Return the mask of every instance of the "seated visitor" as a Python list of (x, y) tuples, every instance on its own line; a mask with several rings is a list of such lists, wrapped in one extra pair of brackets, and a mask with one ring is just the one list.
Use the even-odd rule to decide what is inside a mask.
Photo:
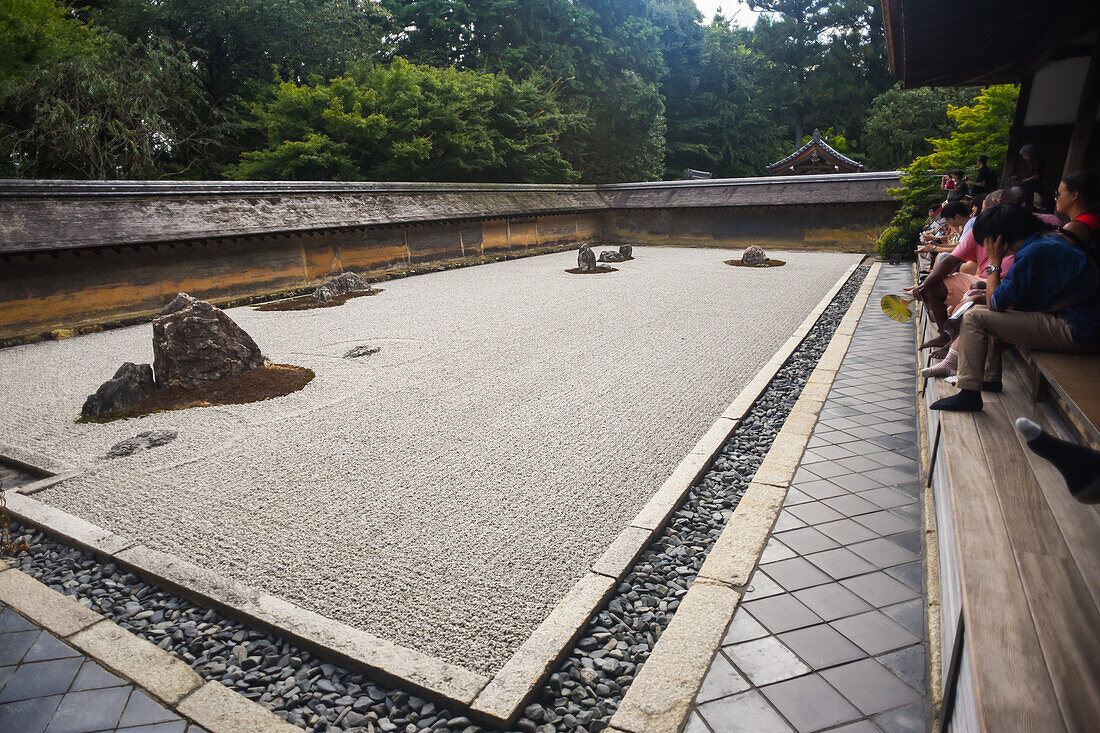
[(1038, 205), (1045, 209), (1049, 208), (1043, 189), (1042, 180), (1045, 173), (1045, 164), (1043, 158), (1032, 144), (1024, 144), (1019, 151), (1019, 155), (1023, 162), (1023, 168), (1021, 174), (1012, 180), (1023, 187), (1028, 196), (1028, 206), (1033, 208), (1038, 197)]
[(1082, 248), (1096, 263), (1100, 262), (1100, 182), (1100, 174), (1094, 170), (1084, 170), (1067, 175), (1060, 183), (1055, 197), (1057, 211), (1065, 215), (1069, 220), (1062, 228), (1062, 232), (1075, 244)]
[[(949, 310), (957, 305), (968, 291), (976, 287), (985, 287), (977, 284), (983, 279), (977, 274), (970, 274), (958, 271), (960, 265), (971, 262), (976, 263), (977, 273), (981, 273), (989, 263), (985, 249), (978, 244), (972, 230), (961, 237), (957, 246), (949, 252), (940, 256), (928, 277), (919, 285), (904, 289), (907, 294), (920, 300), (927, 308), (939, 332), (938, 336), (923, 343), (920, 348), (941, 348), (947, 346), (955, 335), (948, 329)], [(960, 209), (951, 209), (955, 223), (967, 215), (960, 204), (949, 204), (944, 211), (953, 206), (960, 206)], [(998, 198), (992, 195), (986, 199), (991, 207)], [(1012, 259), (1009, 255), (1004, 269), (1012, 268)]]
[(973, 178), (967, 178), (966, 181), (970, 188), (970, 192), (976, 203), (980, 203), (983, 198), (996, 189), (998, 181), (996, 174), (987, 166), (988, 158), (986, 155), (979, 155), (977, 159), (977, 171)]
[[(958, 393), (934, 402), (929, 409), (955, 411), (978, 411), (983, 408), (981, 390), (1001, 391), (1001, 363), (999, 350), (993, 347), (993, 340), (1033, 349), (1069, 353), (1091, 353), (1100, 351), (1100, 272), (1082, 251), (1057, 234), (1045, 230), (1044, 224), (1020, 206), (1004, 204), (987, 209), (980, 215), (972, 233), (984, 246), (990, 263), (985, 272), (988, 277), (988, 308), (980, 304), (986, 297), (975, 298), (978, 303), (963, 315), (959, 342)], [(1001, 281), (1001, 271), (1005, 258), (1015, 255), (1013, 270)]]
[(951, 252), (957, 243), (970, 217), (970, 207), (960, 201), (945, 205), (941, 211), (947, 230), (937, 235), (931, 232), (923, 233), (921, 237), (922, 242), (917, 251), (921, 253), (944, 252)]
[(1061, 220), (1057, 215), (1036, 210), (1034, 204), (1034, 197), (1030, 192), (1028, 188), (1017, 183), (1003, 190), (1001, 198), (1001, 203), (1018, 205), (1045, 223), (1054, 228), (1060, 228), (1062, 224)]

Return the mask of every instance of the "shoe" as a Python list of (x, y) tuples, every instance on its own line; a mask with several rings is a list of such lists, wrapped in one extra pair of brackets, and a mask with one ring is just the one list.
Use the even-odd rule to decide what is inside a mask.
[(933, 410), (959, 412), (975, 412), (983, 410), (983, 403), (980, 391), (963, 389), (954, 395), (938, 400), (929, 406), (929, 409)]

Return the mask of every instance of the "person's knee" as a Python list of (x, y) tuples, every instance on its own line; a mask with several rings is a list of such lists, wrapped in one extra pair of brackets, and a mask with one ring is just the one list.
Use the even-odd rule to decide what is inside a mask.
[(972, 333), (977, 333), (984, 334), (988, 333), (988, 329), (987, 325), (990, 319), (990, 314), (995, 313), (984, 306), (974, 306), (964, 313), (962, 317), (962, 322), (960, 330), (961, 334)]

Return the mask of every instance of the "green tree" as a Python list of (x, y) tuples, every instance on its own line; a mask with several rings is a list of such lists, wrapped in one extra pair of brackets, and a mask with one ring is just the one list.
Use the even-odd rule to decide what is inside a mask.
[(874, 99), (865, 116), (860, 137), (866, 157), (864, 161), (870, 170), (894, 170), (904, 167), (916, 158), (926, 155), (932, 151), (931, 139), (943, 137), (949, 133), (953, 125), (948, 113), (949, 106), (969, 105), (981, 91), (977, 88), (921, 88), (905, 90), (896, 85)]
[(880, 1), (850, 0), (749, 0), (750, 7), (764, 13), (757, 21), (753, 34), (752, 47), (770, 62), (761, 71), (760, 86), (778, 122), (787, 126), (790, 140), (797, 144), (810, 129), (834, 127), (847, 137), (856, 137), (865, 105), (891, 84), (886, 64)]
[(351, 61), (380, 52), (383, 35), (391, 30), (390, 19), (373, 0), (264, 0), (260, 2), (242, 2), (238, 0), (87, 0), (89, 16), (134, 41), (152, 37), (168, 37), (186, 45), (195, 59), (203, 86), (215, 106), (221, 106), (237, 95), (248, 94), (250, 82), (268, 83), (273, 67), (282, 77), (304, 82), (312, 73), (327, 77), (340, 74)]
[(664, 102), (659, 87), (668, 71), (659, 47), (660, 34), (648, 16), (651, 0), (384, 0), (385, 6), (403, 25), (396, 51), (417, 62), (504, 73), (516, 80), (526, 79), (533, 74), (552, 81), (568, 123), (558, 141), (563, 154), (584, 182), (654, 179), (662, 176), (665, 138)]
[(761, 176), (766, 165), (783, 154), (782, 129), (776, 124), (769, 111), (761, 102), (763, 96), (759, 87), (760, 72), (766, 61), (749, 46), (752, 33), (733, 24), (718, 16), (706, 29), (699, 73), (698, 91), (694, 103), (698, 111), (692, 135), (696, 142), (692, 150), (696, 164), (687, 167), (707, 167), (718, 177)]
[(1007, 153), (1008, 137), (1018, 99), (1018, 87), (1010, 85), (998, 85), (984, 88), (970, 106), (949, 106), (947, 113), (953, 124), (950, 136), (931, 140), (932, 152), (915, 159), (904, 169), (901, 187), (890, 192), (900, 200), (900, 208), (889, 226), (878, 239), (877, 250), (884, 256), (912, 256), (929, 207), (943, 199), (944, 195), (940, 187), (941, 175), (951, 170), (972, 168), (978, 154), (986, 154), (991, 161), (1004, 161)]
[(505, 75), (413, 65), (397, 58), (389, 67), (354, 63), (345, 74), (325, 83), (298, 84), (288, 81), (273, 85), (265, 99), (255, 104), (252, 112), (266, 144), (261, 149), (245, 153), (229, 173), (232, 177), (250, 179), (284, 179), (553, 182), (574, 180), (576, 176), (555, 145), (566, 122), (552, 95), (534, 79), (516, 83)]
[(173, 43), (158, 39), (132, 44), (117, 34), (79, 22), (66, 5), (56, 0), (11, 0), (0, 9), (0, 120), (0, 175), (23, 177), (88, 178), (149, 178), (177, 171), (189, 148), (201, 142), (195, 112), (201, 97), (190, 58)]

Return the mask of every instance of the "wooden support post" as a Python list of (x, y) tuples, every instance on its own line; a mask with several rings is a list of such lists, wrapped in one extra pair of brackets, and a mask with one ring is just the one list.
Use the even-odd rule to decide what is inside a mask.
[(1023, 144), (1023, 129), (1026, 118), (1027, 109), (1030, 99), (1033, 78), (1029, 77), (1021, 83), (1017, 104), (1012, 125), (1010, 129), (1008, 149), (1001, 176), (1002, 186), (1006, 188), (1017, 165), (1019, 157), (1019, 149)]
[(1100, 102), (1100, 37), (1095, 43), (1081, 93), (1063, 171), (1063, 176), (1083, 168)]

